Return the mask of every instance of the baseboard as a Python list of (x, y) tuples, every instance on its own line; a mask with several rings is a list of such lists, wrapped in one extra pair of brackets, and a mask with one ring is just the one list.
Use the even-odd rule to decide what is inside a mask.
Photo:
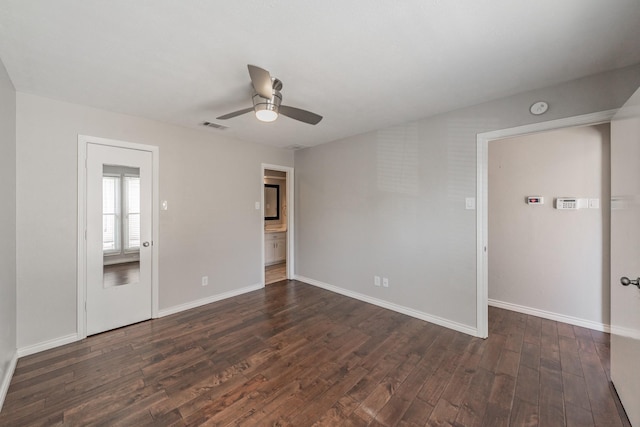
[[(165, 309), (158, 312), (158, 317), (162, 317), (207, 304), (225, 299), (263, 288), (263, 284), (258, 284), (246, 287), (187, 303)], [(18, 348), (17, 353), (17, 358), (22, 357), (37, 353), (74, 342), (80, 339), (77, 332), (69, 335), (42, 342), (24, 347)]]
[(22, 357), (37, 353), (74, 342), (78, 341), (80, 339), (77, 333), (73, 333), (66, 336), (61, 337), (39, 343), (31, 345), (24, 347), (18, 348), (17, 353), (18, 357)]
[(158, 318), (163, 317), (201, 306), (250, 292), (261, 289), (265, 286), (262, 283), (253, 285), (238, 289), (215, 295), (209, 297), (183, 304), (163, 309), (158, 312)]
[(333, 292), (365, 302), (397, 312), (454, 330), (459, 332), (478, 337), (478, 330), (473, 327), (432, 315), (404, 306), (393, 303), (349, 290), (332, 285), (313, 279), (298, 275), (296, 275), (295, 279), (302, 282)]
[(13, 356), (9, 362), (7, 369), (4, 374), (2, 380), (0, 384), (0, 411), (2, 410), (3, 404), (7, 394), (11, 380), (13, 376), (16, 367), (18, 356), (17, 350), (15, 351)]
[(544, 318), (545, 319), (557, 321), (569, 324), (603, 332), (610, 333), (611, 329), (610, 325), (556, 313), (516, 304), (492, 299), (488, 299), (488, 305), (495, 307)]

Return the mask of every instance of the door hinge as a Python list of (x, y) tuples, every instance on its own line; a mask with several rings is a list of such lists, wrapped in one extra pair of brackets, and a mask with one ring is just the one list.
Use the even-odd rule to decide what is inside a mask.
[(84, 303), (84, 309), (86, 313), (87, 311), (87, 304), (86, 299)]

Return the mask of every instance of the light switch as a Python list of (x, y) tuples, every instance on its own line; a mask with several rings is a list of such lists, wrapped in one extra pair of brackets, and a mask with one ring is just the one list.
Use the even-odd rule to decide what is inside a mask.
[(474, 210), (475, 208), (475, 198), (471, 197), (467, 197), (469, 198), (465, 198), (465, 209), (468, 210)]
[(255, 208), (256, 210), (260, 210), (260, 202), (256, 201), (255, 204)]
[(589, 199), (588, 206), (591, 209), (599, 209), (600, 207), (599, 199), (595, 198), (597, 199)]

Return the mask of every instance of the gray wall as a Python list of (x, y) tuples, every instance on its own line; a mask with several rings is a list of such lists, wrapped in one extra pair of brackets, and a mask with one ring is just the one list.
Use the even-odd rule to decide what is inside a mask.
[[(476, 324), (476, 211), (465, 209), (465, 197), (476, 197), (476, 134), (620, 107), (640, 84), (640, 66), (635, 66), (525, 93), (409, 123), (302, 150), (295, 152), (296, 180), (296, 245), (297, 275), (308, 278), (368, 297), (375, 298), (415, 311), (474, 328)], [(545, 115), (537, 117), (529, 114), (529, 106), (540, 99), (550, 103), (550, 110)], [(373, 287), (373, 275), (389, 277), (390, 288)]]
[[(595, 126), (576, 127), (489, 142), (488, 186), (489, 190), (488, 232), (491, 250), (489, 258), (489, 298), (498, 302), (517, 305), (516, 309), (541, 310), (561, 316), (568, 316), (599, 328), (610, 324), (609, 233), (610, 186), (610, 127), (608, 123)], [(599, 209), (561, 210), (555, 209), (554, 198), (565, 196), (599, 199)], [(524, 198), (538, 195), (545, 196), (544, 205), (527, 205)]]
[(0, 60), (0, 198), (2, 205), (0, 212), (0, 390), (11, 360), (15, 356), (16, 350), (16, 93), (3, 65)]
[[(77, 135), (81, 134), (160, 146), (160, 199), (168, 201), (169, 210), (160, 212), (159, 303), (160, 311), (261, 283), (262, 271), (261, 261), (263, 222), (253, 203), (262, 199), (262, 163), (293, 166), (293, 152), (229, 139), (222, 132), (206, 129), (198, 131), (17, 92), (17, 201), (18, 349), (76, 334), (77, 168)], [(202, 287), (200, 278), (206, 274), (210, 285)]]

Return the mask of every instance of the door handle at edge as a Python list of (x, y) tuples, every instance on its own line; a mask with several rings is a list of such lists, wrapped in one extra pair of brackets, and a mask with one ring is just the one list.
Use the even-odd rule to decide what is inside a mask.
[(627, 277), (621, 277), (620, 281), (623, 286), (635, 285), (636, 286), (640, 289), (640, 278), (636, 279), (637, 280), (632, 280)]
[(147, 241), (148, 242), (144, 242), (143, 245), (145, 247), (149, 247), (150, 243)]

